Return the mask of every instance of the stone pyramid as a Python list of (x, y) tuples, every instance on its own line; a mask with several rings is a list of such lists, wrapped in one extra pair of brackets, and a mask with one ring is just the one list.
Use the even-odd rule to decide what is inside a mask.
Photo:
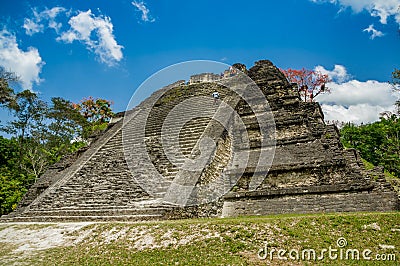
[[(133, 109), (114, 118), (105, 133), (92, 142), (90, 146), (52, 166), (30, 189), (14, 212), (1, 218), (2, 221), (83, 221), (171, 219), (193, 217), (226, 217), (244, 215), (260, 215), (282, 213), (342, 212), (357, 211), (387, 211), (400, 209), (399, 197), (380, 172), (366, 171), (356, 150), (342, 148), (337, 127), (325, 124), (319, 103), (302, 102), (282, 73), (269, 60), (261, 60), (248, 70), (241, 64), (234, 65), (240, 74), (217, 81), (214, 74), (212, 82), (187, 83), (180, 81), (159, 90)], [(220, 98), (216, 103), (210, 96), (215, 91), (219, 92)]]

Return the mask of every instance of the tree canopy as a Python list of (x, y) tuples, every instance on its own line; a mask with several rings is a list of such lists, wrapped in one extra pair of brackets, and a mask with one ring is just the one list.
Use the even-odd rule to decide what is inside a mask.
[(45, 102), (34, 92), (27, 90), (16, 92), (10, 86), (10, 82), (18, 82), (18, 78), (14, 73), (8, 72), (0, 67), (0, 106), (8, 111), (11, 116), (11, 120), (0, 127), (0, 131), (6, 132), (11, 138), (0, 137), (0, 216), (13, 210), (22, 196), (38, 177), (43, 174), (50, 165), (58, 161), (65, 155), (73, 152), (86, 145), (88, 137), (93, 133), (106, 128), (109, 121), (113, 114), (110, 101), (102, 99), (85, 98), (78, 105), (59, 97), (52, 98), (50, 103)]
[(374, 123), (363, 125), (346, 124), (341, 130), (341, 140), (345, 147), (354, 148), (360, 151), (361, 157), (372, 163), (376, 166), (381, 165), (389, 172), (395, 176), (400, 178), (400, 118), (394, 114), (389, 115), (391, 116), (385, 116), (381, 117), (380, 121)]
[[(393, 89), (400, 92), (400, 69), (395, 69), (392, 73), (392, 79), (391, 84), (393, 85)], [(397, 114), (400, 115), (400, 99), (397, 99), (395, 103), (395, 104), (397, 108)]]

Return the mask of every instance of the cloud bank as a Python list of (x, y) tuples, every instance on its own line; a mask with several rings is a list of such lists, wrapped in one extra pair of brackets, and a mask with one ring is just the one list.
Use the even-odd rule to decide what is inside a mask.
[(2, 30), (0, 33), (0, 65), (4, 66), (7, 71), (11, 71), (16, 73), (20, 78), (21, 82), (21, 86), (25, 89), (32, 89), (32, 86), (34, 83), (39, 84), (41, 81), (39, 75), (42, 69), (42, 67), (45, 63), (43, 62), (38, 50), (33, 47), (29, 47), (26, 52), (19, 48), (16, 38), (17, 37), (6, 30)]
[[(325, 120), (331, 121), (335, 120), (344, 122), (363, 123), (373, 122), (379, 120), (379, 114), (385, 111), (395, 111), (394, 102), (400, 97), (399, 93), (395, 93), (389, 83), (371, 80), (365, 81), (360, 81), (352, 79), (341, 83), (337, 81), (329, 83), (327, 85), (331, 90), (331, 94), (323, 94), (318, 96), (317, 101), (320, 103), (325, 115)], [(315, 68), (325, 70), (327, 74), (332, 73), (332, 78), (336, 75), (340, 76), (336, 81), (346, 76), (349, 77), (344, 66), (336, 65), (333, 71), (327, 70), (321, 66)]]

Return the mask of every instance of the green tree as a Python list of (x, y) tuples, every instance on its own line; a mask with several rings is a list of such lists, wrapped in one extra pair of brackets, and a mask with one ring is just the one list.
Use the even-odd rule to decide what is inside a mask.
[(15, 140), (11, 139), (7, 139), (3, 137), (0, 137), (0, 215), (6, 214), (10, 212), (16, 208), (17, 204), (27, 190), (27, 188), (34, 182), (35, 176), (27, 174), (24, 170), (19, 167), (19, 161), (20, 161), (18, 144)]
[(346, 124), (341, 130), (341, 140), (344, 146), (347, 147), (355, 148), (360, 151), (361, 156), (368, 161), (375, 165), (382, 165), (388, 172), (400, 178), (400, 120), (395, 114), (390, 114), (383, 117), (378, 121), (374, 123), (358, 126), (351, 124)]
[[(24, 162), (21, 158), (21, 153), (20, 144), (15, 138), (11, 139), (7, 139), (3, 137), (0, 137), (0, 215), (8, 213), (15, 209), (18, 201), (22, 198), (23, 194), (27, 191), (27, 187), (34, 181), (34, 176), (27, 173), (21, 166)], [(10, 83), (19, 81), (18, 77), (15, 73), (5, 70), (5, 68), (0, 66), (0, 106), (7, 109), (12, 113), (17, 109), (17, 96), (14, 91), (10, 86)], [(6, 130), (6, 127), (1, 129)], [(23, 95), (19, 95), (20, 98)]]
[(19, 81), (19, 77), (14, 73), (9, 71), (6, 71), (5, 68), (0, 66), (0, 103), (1, 105), (12, 106), (14, 103), (15, 98), (14, 91), (11, 87), (10, 89), (10, 83), (13, 82), (17, 82)]
[(38, 98), (37, 94), (28, 90), (25, 90), (14, 95), (13, 104), (7, 106), (14, 118), (15, 119), (7, 123), (8, 124), (1, 129), (14, 137), (18, 144), (20, 161), (19, 166), (30, 174), (32, 174), (37, 177), (44, 171), (47, 165), (46, 161), (46, 152), (43, 148), (43, 144), (45, 143), (46, 127), (46, 118), (48, 107), (46, 103)]
[(92, 133), (106, 128), (113, 114), (110, 101), (102, 99), (93, 99), (92, 97), (82, 100), (80, 104), (76, 104), (61, 98), (52, 98), (50, 105), (39, 98), (37, 94), (29, 90), (25, 90), (17, 93), (10, 87), (10, 82), (18, 82), (18, 78), (14, 73), (6, 71), (0, 66), (0, 106), (8, 110), (13, 119), (5, 125), (0, 127), (0, 130), (12, 135), (11, 139), (0, 137), (0, 215), (5, 214), (15, 209), (17, 203), (33, 182), (52, 164), (58, 161), (65, 155), (73, 152), (88, 143), (84, 140)]
[(84, 117), (74, 108), (72, 103), (61, 98), (53, 98), (50, 106), (38, 98), (36, 94), (27, 90), (17, 94), (10, 90), (13, 104), (3, 104), (9, 110), (14, 119), (1, 129), (12, 135), (11, 139), (0, 138), (0, 215), (8, 213), (14, 209), (21, 198), (27, 190), (42, 173), (46, 170), (49, 165), (58, 161), (65, 155), (75, 151), (87, 143), (75, 140), (82, 134), (82, 128), (88, 123)]
[(397, 85), (399, 85), (400, 83), (400, 69), (395, 69), (392, 73), (392, 84)]
[(47, 148), (50, 152), (51, 156), (50, 161), (52, 163), (57, 162), (64, 155), (75, 151), (86, 144), (83, 138), (84, 134), (84, 129), (88, 127), (90, 123), (83, 117), (79, 111), (75, 108), (73, 103), (62, 98), (57, 97), (51, 99), (52, 103), (47, 114), (47, 117), (50, 121), (47, 127), (47, 134), (46, 138), (47, 142)]
[[(391, 84), (393, 85), (393, 89), (397, 91), (400, 91), (400, 69), (395, 69), (392, 73), (392, 79)], [(397, 99), (395, 103), (395, 104), (397, 108), (397, 114), (400, 115), (400, 99)]]

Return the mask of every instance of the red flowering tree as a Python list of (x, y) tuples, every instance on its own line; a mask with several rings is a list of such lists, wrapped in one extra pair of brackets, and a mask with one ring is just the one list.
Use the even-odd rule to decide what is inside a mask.
[(319, 94), (324, 93), (330, 92), (330, 89), (326, 87), (326, 83), (330, 82), (331, 80), (328, 75), (324, 74), (320, 72), (303, 68), (299, 70), (291, 69), (290, 68), (286, 70), (281, 70), (288, 80), (288, 81), (292, 83), (296, 83), (298, 85), (294, 88), (299, 94), (301, 98), (304, 102), (312, 102)]
[(85, 98), (78, 104), (73, 104), (73, 107), (81, 113), (89, 122), (94, 123), (99, 122), (101, 123), (108, 122), (113, 116), (114, 115), (111, 108), (112, 102), (107, 100), (98, 98), (99, 99), (94, 99), (94, 98), (90, 96), (91, 97)]
[(110, 120), (114, 115), (111, 108), (112, 102), (108, 100), (98, 98), (96, 99), (90, 96), (90, 97), (82, 99), (79, 104), (73, 104), (73, 108), (79, 111), (84, 118), (89, 122), (89, 126), (84, 128), (84, 136), (88, 136), (92, 134), (105, 129), (107, 125)]

